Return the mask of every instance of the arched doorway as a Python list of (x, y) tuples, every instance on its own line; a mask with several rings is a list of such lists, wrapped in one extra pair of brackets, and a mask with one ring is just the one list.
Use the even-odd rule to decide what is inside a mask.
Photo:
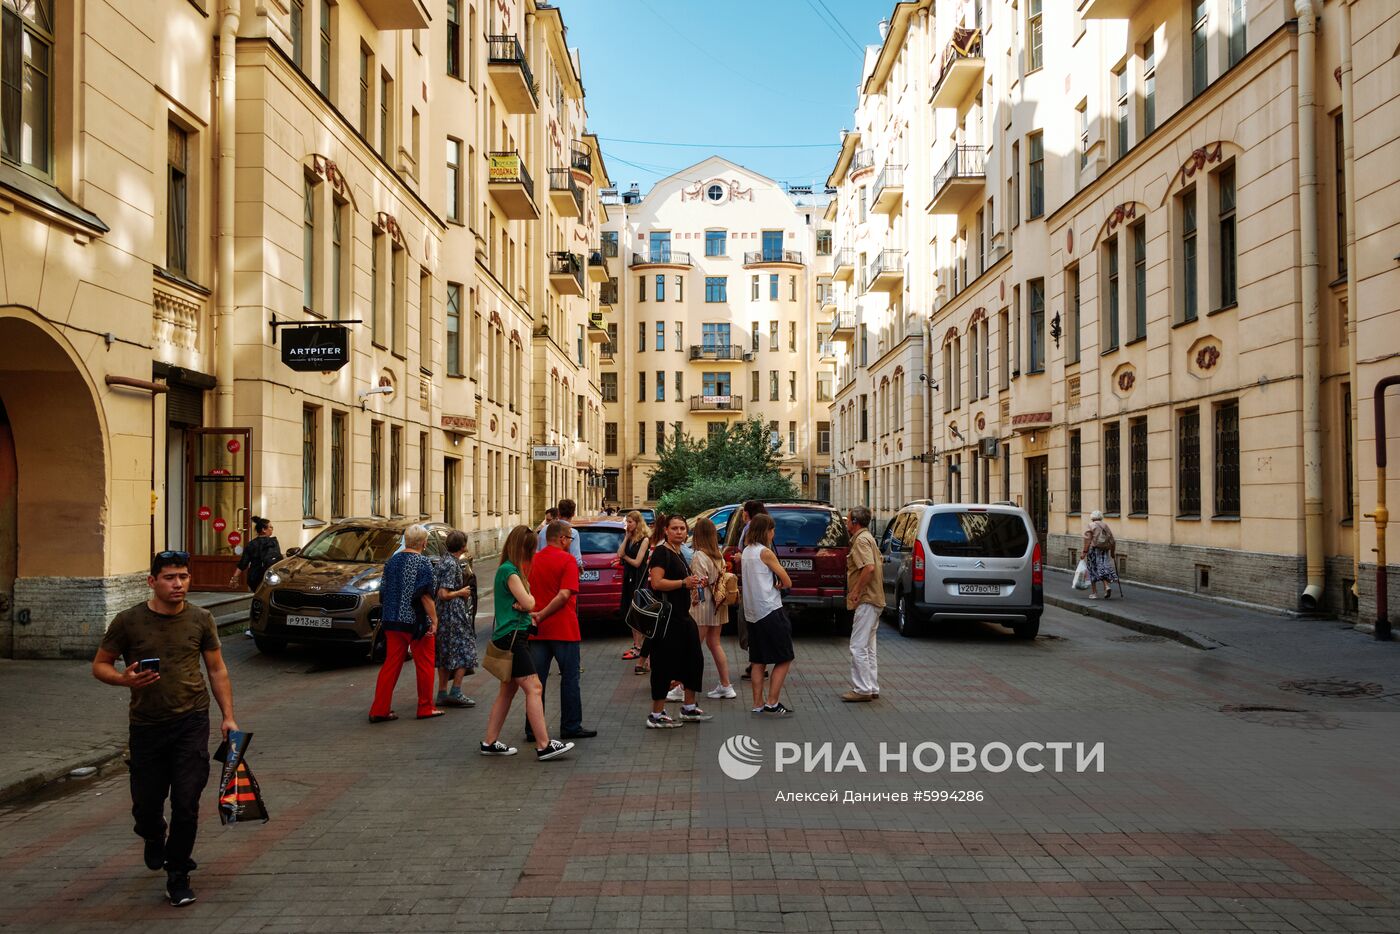
[[(58, 618), (58, 607), (72, 602), (62, 599), (63, 586), (52, 579), (102, 579), (106, 576), (109, 514), (107, 498), (107, 453), (102, 422), (94, 394), (71, 346), (26, 309), (0, 307), (0, 550), (10, 556), (0, 560), (0, 652), (7, 656), (28, 654), (19, 645), (28, 635), (51, 634), (49, 623), (67, 627), (74, 621)], [(57, 654), (58, 645), (46, 646), (36, 654)], [(92, 339), (101, 348), (101, 338)]]

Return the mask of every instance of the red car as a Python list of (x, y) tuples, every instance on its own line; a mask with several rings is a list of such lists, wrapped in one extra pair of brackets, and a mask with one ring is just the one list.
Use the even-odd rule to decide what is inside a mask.
[[(792, 589), (783, 594), (783, 602), (790, 612), (806, 611), (825, 616), (840, 627), (849, 624), (850, 615), (845, 606), (846, 592), (846, 562), (850, 541), (842, 515), (830, 505), (814, 503), (765, 504), (775, 523), (774, 552), (792, 580)], [(736, 515), (728, 527), (723, 550), (735, 573), (740, 574), (740, 537), (744, 525)]]
[(623, 518), (594, 518), (573, 520), (575, 533), (578, 537), (584, 565), (580, 575), (580, 589), (577, 599), (577, 611), (581, 622), (618, 620), (621, 616), (622, 569), (614, 566), (617, 551), (625, 535)]

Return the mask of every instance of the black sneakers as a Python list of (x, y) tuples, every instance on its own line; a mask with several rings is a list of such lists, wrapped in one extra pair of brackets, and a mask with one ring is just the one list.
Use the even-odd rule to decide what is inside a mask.
[(774, 705), (765, 705), (762, 710), (763, 717), (787, 717), (793, 715), (793, 711), (781, 703)]
[(574, 743), (563, 743), (556, 739), (551, 741), (548, 745), (541, 749), (536, 749), (537, 760), (541, 761), (545, 761), (559, 757), (564, 755), (574, 748)]
[(196, 897), (191, 888), (188, 872), (169, 871), (166, 890), (171, 906), (178, 907), (190, 904), (196, 901)]
[(163, 839), (153, 840), (147, 839), (144, 845), (144, 861), (147, 868), (153, 871), (158, 871), (163, 868), (165, 844)]
[(480, 744), (480, 754), (484, 756), (514, 756), (518, 750), (514, 747), (510, 747), (499, 740), (491, 744), (483, 743)]

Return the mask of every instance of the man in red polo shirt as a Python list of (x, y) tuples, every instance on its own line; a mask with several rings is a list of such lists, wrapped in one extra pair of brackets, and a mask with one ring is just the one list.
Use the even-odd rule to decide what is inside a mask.
[[(559, 736), (570, 739), (595, 737), (598, 731), (583, 728), (580, 686), (580, 625), (576, 610), (576, 596), (579, 589), (579, 571), (577, 561), (569, 550), (575, 531), (567, 521), (554, 520), (545, 529), (546, 547), (535, 554), (531, 568), (529, 584), (538, 609), (532, 615), (538, 631), (530, 638), (530, 649), (542, 688), (546, 686), (551, 658), (557, 662), (562, 683)], [(530, 738), (530, 730), (527, 723), (526, 734)]]

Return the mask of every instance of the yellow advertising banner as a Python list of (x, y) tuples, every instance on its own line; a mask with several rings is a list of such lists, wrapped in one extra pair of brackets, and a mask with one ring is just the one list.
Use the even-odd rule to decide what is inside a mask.
[(520, 176), (520, 155), (513, 153), (493, 154), (489, 156), (489, 181), (494, 182), (509, 182), (518, 180)]

